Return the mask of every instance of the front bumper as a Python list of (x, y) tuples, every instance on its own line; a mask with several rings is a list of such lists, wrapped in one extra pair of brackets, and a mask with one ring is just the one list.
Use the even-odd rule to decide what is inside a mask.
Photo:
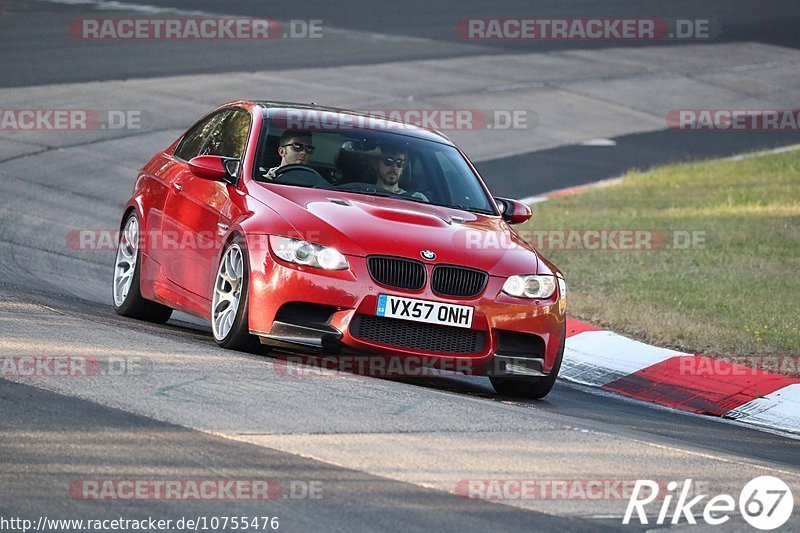
[[(283, 348), (320, 355), (359, 354), (386, 360), (397, 359), (410, 363), (475, 375), (500, 375), (543, 376), (549, 374), (557, 357), (564, 330), (564, 316), (559, 312), (558, 291), (548, 300), (528, 300), (508, 296), (500, 291), (505, 279), (491, 276), (483, 293), (476, 298), (449, 298), (434, 294), (427, 283), (420, 291), (404, 291), (378, 285), (369, 275), (365, 258), (348, 256), (351, 269), (344, 271), (327, 271), (277, 262), (262, 253), (259, 257), (250, 256), (249, 330), (264, 343)], [(377, 301), (380, 294), (465, 305), (474, 307), (473, 324), (471, 329), (432, 325), (376, 316)], [(429, 281), (431, 265), (427, 265)]]

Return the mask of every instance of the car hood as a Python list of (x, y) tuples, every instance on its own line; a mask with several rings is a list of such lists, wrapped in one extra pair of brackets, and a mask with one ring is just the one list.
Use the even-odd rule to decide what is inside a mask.
[(536, 251), (526, 242), (500, 217), (403, 200), (336, 191), (287, 186), (272, 185), (251, 188), (251, 195), (281, 215), (306, 240), (335, 248), (347, 255), (392, 255), (424, 261), (420, 254), (425, 249), (437, 254), (432, 264), (454, 264), (478, 268), (499, 276), (537, 272), (539, 261)]

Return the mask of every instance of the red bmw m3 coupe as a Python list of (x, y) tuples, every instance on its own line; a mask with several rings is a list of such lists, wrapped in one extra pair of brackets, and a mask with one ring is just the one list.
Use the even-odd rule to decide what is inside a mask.
[(472, 164), (446, 136), (432, 130), (353, 111), (289, 103), (241, 101), (228, 103), (210, 112), (142, 168), (123, 214), (113, 278), (113, 301), (119, 315), (165, 323), (175, 308), (210, 321), (215, 341), (224, 348), (247, 350), (269, 346), (310, 354), (361, 354), (424, 361), (426, 365), (488, 376), (498, 393), (531, 398), (543, 397), (553, 388), (564, 352), (566, 287), (562, 274), (511, 227), (530, 218), (530, 209), (518, 201), (493, 197)]

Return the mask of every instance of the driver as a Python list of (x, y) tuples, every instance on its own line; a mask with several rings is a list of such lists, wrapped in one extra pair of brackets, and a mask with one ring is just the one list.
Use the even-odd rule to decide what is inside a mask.
[(281, 161), (278, 166), (270, 168), (262, 177), (270, 180), (275, 178), (275, 173), (279, 167), (291, 164), (307, 164), (310, 156), (316, 148), (312, 145), (312, 136), (310, 132), (300, 131), (294, 131), (286, 130), (281, 137), (278, 149), (278, 153), (281, 157)]
[(407, 162), (407, 152), (404, 146), (397, 145), (386, 145), (381, 147), (381, 155), (378, 161), (377, 168), (377, 176), (376, 183), (379, 187), (396, 194), (407, 195), (428, 202), (430, 201), (423, 193), (419, 192), (409, 193), (405, 190), (399, 187), (399, 182), (405, 166)]

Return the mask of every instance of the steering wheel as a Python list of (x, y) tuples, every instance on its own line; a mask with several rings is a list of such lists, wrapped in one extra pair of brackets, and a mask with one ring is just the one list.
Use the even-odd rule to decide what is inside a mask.
[[(333, 185), (328, 181), (315, 169), (309, 165), (301, 164), (289, 164), (280, 167), (273, 172), (275, 176), (274, 181), (280, 183), (318, 187), (316, 186), (329, 188)], [(295, 176), (291, 176), (290, 179), (279, 179), (284, 175), (291, 172), (298, 174)]]

